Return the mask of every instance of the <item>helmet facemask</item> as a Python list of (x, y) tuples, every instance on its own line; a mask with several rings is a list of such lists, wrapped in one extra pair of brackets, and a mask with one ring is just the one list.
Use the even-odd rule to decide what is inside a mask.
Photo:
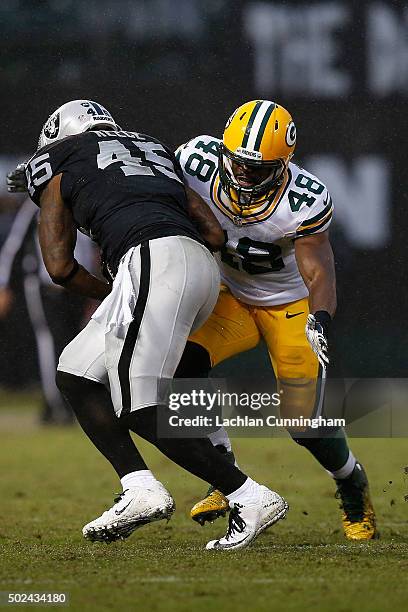
[[(244, 209), (260, 204), (268, 200), (272, 195), (281, 185), (283, 181), (288, 160), (278, 159), (269, 161), (249, 159), (240, 155), (235, 154), (229, 150), (221, 142), (219, 152), (219, 172), (221, 185), (223, 190), (230, 199), (241, 208)], [(267, 176), (259, 182), (250, 187), (243, 186), (236, 177), (233, 170), (233, 163), (252, 168), (266, 168), (270, 171)]]

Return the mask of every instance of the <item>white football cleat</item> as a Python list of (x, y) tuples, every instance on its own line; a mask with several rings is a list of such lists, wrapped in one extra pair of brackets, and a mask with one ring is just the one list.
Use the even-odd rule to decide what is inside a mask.
[(247, 546), (263, 531), (281, 519), (285, 517), (289, 507), (287, 503), (280, 495), (264, 486), (260, 485), (260, 495), (259, 500), (253, 503), (242, 505), (238, 503), (230, 504), (232, 507), (229, 517), (229, 524), (227, 534), (221, 539), (208, 542), (206, 546), (206, 550), (236, 550)]
[(143, 487), (129, 487), (115, 498), (115, 504), (96, 519), (85, 525), (82, 531), (85, 538), (93, 542), (98, 541), (109, 543), (113, 541), (129, 537), (134, 530), (143, 525), (155, 521), (165, 519), (169, 520), (175, 509), (174, 499), (161, 483), (157, 481), (157, 483)]

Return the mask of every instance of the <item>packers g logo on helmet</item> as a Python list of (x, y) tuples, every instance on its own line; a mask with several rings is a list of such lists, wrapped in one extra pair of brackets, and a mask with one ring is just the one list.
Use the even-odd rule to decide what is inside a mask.
[[(242, 208), (245, 208), (260, 204), (269, 198), (283, 182), (286, 170), (295, 148), (296, 142), (296, 128), (291, 116), (286, 109), (272, 101), (264, 100), (254, 100), (244, 104), (236, 109), (229, 118), (225, 127), (222, 144), (220, 146), (219, 169), (221, 185), (228, 197)], [(233, 172), (233, 163), (242, 165), (268, 169), (267, 177), (258, 184), (252, 187), (244, 187), (239, 184)]]
[(288, 146), (293, 146), (296, 142), (296, 127), (293, 121), (287, 126), (286, 135), (286, 142)]

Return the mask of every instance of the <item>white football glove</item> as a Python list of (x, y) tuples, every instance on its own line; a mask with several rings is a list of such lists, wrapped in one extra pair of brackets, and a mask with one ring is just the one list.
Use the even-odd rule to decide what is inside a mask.
[(305, 330), (306, 336), (310, 344), (312, 349), (317, 356), (319, 362), (325, 370), (329, 364), (328, 347), (328, 343), (323, 325), (319, 322), (313, 314), (308, 314)]
[(7, 173), (7, 180), (6, 178), (8, 192), (13, 193), (24, 193), (28, 191), (25, 170), (26, 172), (26, 163), (21, 163), (17, 165), (16, 169)]

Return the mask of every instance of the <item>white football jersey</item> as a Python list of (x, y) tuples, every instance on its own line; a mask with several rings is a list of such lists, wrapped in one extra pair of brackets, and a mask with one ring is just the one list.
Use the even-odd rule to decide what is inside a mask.
[(324, 231), (329, 227), (333, 212), (332, 200), (325, 186), (312, 174), (290, 162), (286, 178), (269, 200), (245, 210), (241, 215), (239, 207), (229, 199), (221, 187), (218, 169), (218, 148), (221, 141), (208, 135), (201, 135), (180, 146), (176, 152), (187, 184), (200, 195), (212, 209), (226, 234), (227, 242), (222, 252), (216, 255), (220, 267), (222, 282), (229, 287), (234, 296), (249, 304), (263, 306), (282, 305), (308, 296), (308, 291), (299, 272), (295, 256), (294, 242), (296, 238)]

